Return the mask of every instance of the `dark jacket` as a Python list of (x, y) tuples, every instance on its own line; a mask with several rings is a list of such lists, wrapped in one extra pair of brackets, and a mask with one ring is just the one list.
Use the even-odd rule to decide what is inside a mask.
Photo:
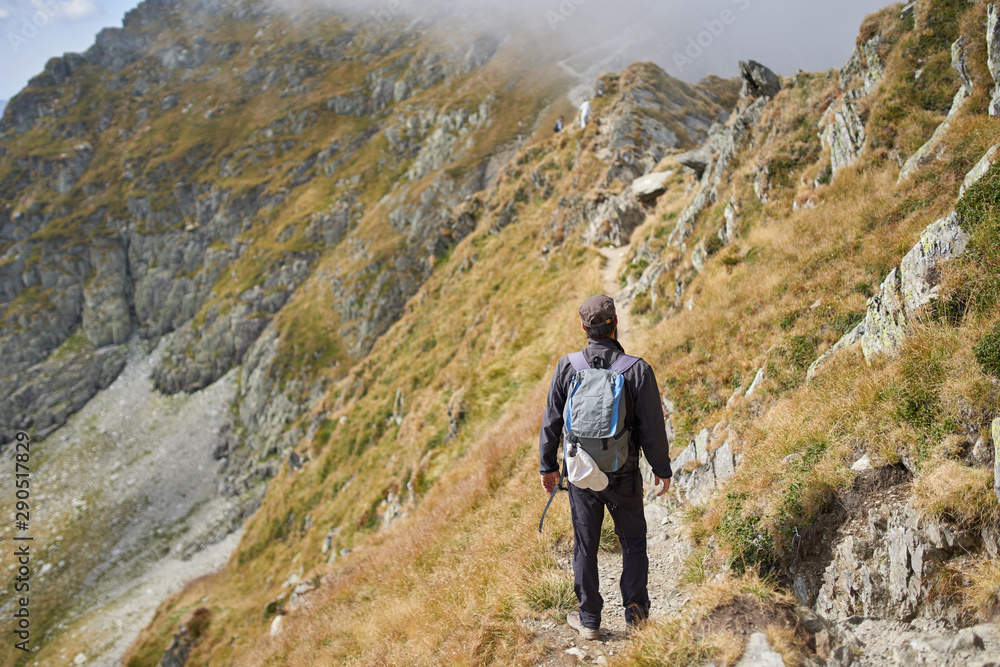
[[(669, 457), (669, 447), (658, 386), (652, 368), (644, 360), (640, 360), (624, 373), (625, 385), (628, 389), (627, 403), (631, 414), (632, 442), (640, 446), (655, 475), (662, 479), (670, 478), (672, 474)], [(540, 472), (544, 475), (558, 470), (557, 452), (562, 436), (564, 422), (563, 410), (575, 371), (568, 357), (563, 356), (557, 364), (550, 387), (540, 435)], [(583, 354), (592, 367), (609, 368), (624, 351), (616, 340), (608, 338), (597, 340), (591, 339)], [(622, 472), (634, 470), (638, 462), (638, 452), (634, 447)], [(601, 360), (600, 365), (594, 363), (598, 356)]]

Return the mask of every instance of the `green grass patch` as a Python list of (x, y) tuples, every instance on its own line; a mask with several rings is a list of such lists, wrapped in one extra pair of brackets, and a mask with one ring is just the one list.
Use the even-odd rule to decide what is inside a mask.
[(727, 508), (724, 512), (717, 528), (718, 534), (731, 550), (730, 566), (737, 574), (742, 574), (752, 569), (759, 568), (765, 572), (770, 571), (775, 561), (773, 538), (765, 528), (762, 515), (758, 511), (744, 512), (745, 505), (749, 499), (749, 494), (744, 492), (730, 492), (726, 497)]
[(975, 346), (974, 351), (975, 358), (982, 368), (985, 373), (996, 378), (1000, 378), (1000, 325), (998, 325), (984, 335)]
[(527, 606), (532, 610), (539, 613), (548, 613), (559, 621), (565, 620), (566, 614), (577, 606), (577, 602), (572, 579), (561, 573), (549, 571), (544, 573), (528, 582), (522, 594)]

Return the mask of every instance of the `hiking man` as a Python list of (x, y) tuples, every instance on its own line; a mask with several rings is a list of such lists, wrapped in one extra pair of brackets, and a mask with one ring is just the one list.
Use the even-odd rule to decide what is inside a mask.
[(587, 120), (589, 116), (591, 109), (591, 105), (589, 99), (585, 99), (583, 103), (580, 108), (580, 125), (581, 129), (585, 129)]
[[(603, 599), (599, 591), (598, 552), (605, 505), (609, 508), (623, 552), (623, 567), (620, 583), (627, 624), (630, 630), (648, 618), (650, 603), (647, 587), (648, 562), (641, 473), (638, 466), (640, 448), (651, 466), (657, 485), (663, 484), (659, 497), (668, 491), (672, 474), (669, 458), (669, 447), (658, 386), (652, 369), (644, 360), (627, 356), (617, 340), (617, 319), (614, 302), (611, 297), (600, 295), (587, 298), (578, 310), (590, 344), (580, 353), (563, 357), (556, 366), (550, 388), (540, 434), (540, 469), (542, 486), (547, 493), (553, 493), (561, 479), (557, 456), (560, 439), (566, 439), (566, 456), (574, 456), (578, 441), (582, 452), (589, 444), (566, 430), (565, 417), (574, 418), (573, 401), (577, 400), (577, 410), (586, 398), (579, 398), (583, 380), (594, 375), (589, 369), (609, 369), (611, 373), (596, 373), (614, 384), (620, 375), (620, 397), (625, 409), (624, 427), (620, 434), (597, 441), (595, 459), (606, 474), (606, 489), (597, 494), (592, 488), (582, 488), (571, 482), (567, 485), (574, 533), (573, 563), (575, 592), (579, 603), (579, 611), (570, 612), (566, 620), (584, 639), (597, 640), (599, 636)], [(628, 455), (607, 456), (609, 443)]]
[(564, 124), (564, 120), (562, 115), (557, 119), (553, 129), (554, 133), (558, 133), (563, 130)]

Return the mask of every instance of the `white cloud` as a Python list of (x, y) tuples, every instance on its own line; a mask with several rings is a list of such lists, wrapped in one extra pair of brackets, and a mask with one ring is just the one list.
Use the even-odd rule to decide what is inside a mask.
[(103, 13), (102, 9), (95, 0), (67, 0), (59, 3), (62, 5), (65, 16), (70, 20), (75, 21), (93, 17)]
[(0, 8), (0, 19), (4, 19), (8, 17), (9, 15), (8, 11), (4, 8)]
[(50, 20), (74, 22), (93, 18), (104, 13), (103, 9), (96, 0), (30, 0), (33, 9), (26, 13), (40, 12), (48, 16)]

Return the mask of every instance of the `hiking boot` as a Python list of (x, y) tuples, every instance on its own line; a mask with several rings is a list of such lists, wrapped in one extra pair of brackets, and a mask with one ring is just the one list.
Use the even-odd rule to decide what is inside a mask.
[(578, 611), (572, 611), (567, 614), (567, 624), (572, 628), (578, 632), (583, 639), (591, 641), (595, 641), (599, 639), (599, 628), (588, 628), (583, 625)]
[(643, 629), (648, 621), (648, 613), (637, 604), (633, 603), (626, 610), (626, 631), (625, 635), (626, 639), (632, 639), (634, 635)]

